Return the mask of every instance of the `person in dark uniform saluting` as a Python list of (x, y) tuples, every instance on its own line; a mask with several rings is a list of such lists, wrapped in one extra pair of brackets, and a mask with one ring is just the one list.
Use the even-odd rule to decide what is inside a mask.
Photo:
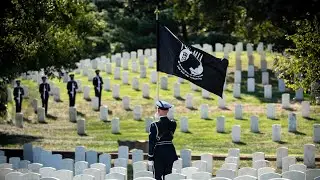
[(46, 79), (46, 76), (42, 76), (42, 81), (44, 81), (40, 84), (39, 89), (39, 90), (41, 97), (42, 103), (42, 107), (46, 108), (45, 109), (45, 113), (47, 116), (48, 102), (49, 98), (50, 86), (46, 81), (47, 77)]
[(13, 93), (16, 106), (16, 112), (19, 113), (21, 112), (22, 103), (24, 94), (24, 90), (20, 85), (20, 80), (16, 80), (16, 85), (17, 85), (14, 89)]
[(93, 79), (93, 84), (95, 92), (95, 96), (98, 97), (99, 101), (99, 108), (101, 105), (101, 101), (102, 89), (103, 81), (99, 74), (100, 72), (100, 70), (96, 70), (95, 73), (96, 71), (96, 75)]
[(68, 93), (69, 97), (69, 107), (74, 107), (75, 105), (76, 95), (76, 91), (78, 88), (77, 82), (74, 79), (74, 74), (70, 74), (69, 77), (70, 75), (70, 81), (68, 81), (67, 86)]
[(156, 101), (157, 111), (155, 115), (158, 120), (157, 122), (153, 122), (150, 127), (149, 138), (149, 151), (148, 156), (149, 164), (153, 164), (154, 170), (154, 175), (156, 180), (160, 180), (164, 179), (165, 175), (170, 174), (172, 170), (173, 163), (178, 159), (175, 148), (172, 142), (174, 133), (176, 129), (176, 122), (168, 119), (167, 115), (169, 110), (172, 106), (168, 102), (162, 101)]

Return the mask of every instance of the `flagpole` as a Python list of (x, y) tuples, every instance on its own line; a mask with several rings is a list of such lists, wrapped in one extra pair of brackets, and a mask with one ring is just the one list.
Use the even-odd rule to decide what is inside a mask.
[(156, 50), (157, 48), (156, 55), (156, 59), (157, 65), (156, 63), (157, 73), (157, 100), (159, 100), (159, 78), (160, 80), (158, 68), (159, 66), (160, 55), (159, 48), (160, 44), (159, 31), (159, 14), (160, 12), (158, 8), (159, 4), (159, 2), (156, 7), (155, 13), (156, 15), (156, 47), (157, 45)]

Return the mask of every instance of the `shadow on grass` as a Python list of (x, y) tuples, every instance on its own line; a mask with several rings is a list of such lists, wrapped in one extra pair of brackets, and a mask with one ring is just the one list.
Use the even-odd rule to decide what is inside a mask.
[(28, 118), (24, 117), (23, 118), (23, 122), (32, 123), (32, 120)]
[(188, 131), (182, 133), (190, 134), (194, 134), (192, 132), (188, 130)]
[(77, 134), (82, 137), (90, 136), (86, 133), (82, 134)]
[(142, 97), (145, 99), (149, 99), (147, 100), (153, 99), (149, 96), (147, 97)]
[(21, 144), (29, 143), (35, 141), (39, 141), (37, 140), (43, 139), (43, 137), (37, 136), (24, 135), (16, 134), (10, 134), (2, 132), (0, 132), (0, 140), (1, 138), (0, 144), (1, 146), (5, 146), (11, 144), (9, 145), (16, 144)]
[(178, 100), (181, 101), (185, 101), (185, 99), (181, 97), (174, 97)]
[(55, 120), (59, 119), (57, 118), (59, 117), (49, 114), (48, 113), (46, 117), (49, 119)]
[(91, 98), (86, 98), (85, 101), (90, 102), (91, 102)]
[(77, 111), (77, 115), (81, 117), (85, 117), (85, 114), (79, 111)]
[(54, 102), (61, 103), (65, 101), (63, 101), (60, 99), (61, 100), (57, 100)]
[(37, 123), (41, 124), (48, 124), (48, 122), (44, 121), (42, 121)]
[(252, 133), (257, 134), (262, 134), (260, 135), (264, 134), (266, 133), (260, 132), (262, 131), (256, 132), (252, 132), (251, 130)]
[(133, 89), (136, 91), (140, 92), (142, 90), (138, 89)]
[(303, 117), (304, 119), (312, 121), (316, 121), (316, 119), (315, 118), (307, 117)]
[(231, 111), (231, 109), (227, 107), (222, 107), (224, 108), (220, 108), (218, 109), (229, 111)]
[(203, 118), (201, 119), (208, 120), (212, 120), (214, 119), (207, 117), (209, 118)]
[(283, 108), (284, 110), (291, 111), (295, 111), (297, 110), (291, 107), (287, 107), (289, 108)]
[(239, 120), (248, 121), (248, 120), (249, 119), (245, 118), (241, 117), (243, 118), (235, 118), (235, 120)]
[(111, 134), (117, 135), (121, 135), (121, 132), (117, 132), (119, 133), (113, 133)]
[(125, 109), (125, 111), (133, 111), (133, 109), (131, 108), (127, 108), (129, 109)]
[(306, 136), (305, 135), (307, 134), (299, 131), (294, 131), (296, 132), (290, 132), (296, 135)]
[(278, 141), (275, 143), (282, 144), (287, 144), (287, 142), (283, 141)]
[(214, 98), (212, 97), (206, 97), (202, 99), (209, 100), (214, 100)]
[(113, 114), (112, 110), (109, 110), (108, 108), (108, 114), (111, 115)]
[(194, 107), (191, 107), (187, 109), (194, 111), (198, 110), (198, 109)]
[(278, 118), (268, 118), (268, 119), (278, 121), (276, 120), (281, 120)]
[(216, 132), (219, 134), (230, 134), (230, 132), (225, 131), (223, 132)]
[(120, 97), (116, 97), (112, 98), (115, 99), (117, 101), (121, 101), (123, 99)]
[(248, 145), (244, 142), (240, 141), (241, 142), (233, 142), (234, 144), (241, 145)]

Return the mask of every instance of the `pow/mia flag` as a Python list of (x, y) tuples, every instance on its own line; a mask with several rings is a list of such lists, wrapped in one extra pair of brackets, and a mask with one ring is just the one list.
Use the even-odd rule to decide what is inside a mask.
[(159, 53), (160, 58), (157, 62), (157, 70), (162, 72), (180, 77), (189, 81), (221, 97), (222, 98), (224, 82), (225, 82), (227, 68), (228, 66), (228, 59), (220, 59), (213, 56), (201, 50), (191, 46), (189, 46), (180, 41), (167, 27), (159, 25), (159, 41), (157, 49)]

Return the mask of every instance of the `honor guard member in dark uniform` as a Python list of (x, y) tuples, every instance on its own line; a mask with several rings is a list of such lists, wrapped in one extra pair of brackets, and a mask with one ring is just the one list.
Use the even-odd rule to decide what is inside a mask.
[(20, 85), (20, 80), (16, 80), (16, 85), (17, 85), (14, 89), (13, 93), (16, 106), (16, 112), (19, 113), (21, 112), (22, 103), (24, 94), (24, 90)]
[(45, 113), (47, 116), (48, 102), (50, 89), (50, 85), (46, 82), (46, 78), (47, 80), (46, 76), (42, 76), (42, 81), (44, 81), (40, 84), (39, 89), (39, 90), (41, 97), (42, 103), (42, 107), (46, 108), (45, 109)]
[(74, 79), (74, 74), (70, 74), (70, 81), (68, 81), (67, 86), (68, 93), (69, 97), (69, 107), (74, 107), (75, 105), (76, 95), (76, 91), (78, 88), (77, 82)]
[(167, 114), (172, 105), (164, 101), (156, 101), (157, 111), (154, 117), (159, 120), (151, 124), (150, 128), (149, 137), (149, 147), (148, 160), (149, 160), (148, 164), (151, 165), (153, 164), (154, 170), (154, 175), (156, 180), (160, 180), (164, 179), (165, 175), (170, 174), (172, 170), (173, 163), (178, 159), (175, 148), (172, 142), (174, 133), (176, 129), (176, 122), (168, 119)]
[(101, 77), (99, 76), (100, 70), (96, 70), (95, 73), (96, 71), (96, 75), (93, 79), (93, 84), (95, 92), (95, 97), (98, 97), (99, 101), (99, 107), (101, 106), (101, 102), (102, 88), (103, 82)]

